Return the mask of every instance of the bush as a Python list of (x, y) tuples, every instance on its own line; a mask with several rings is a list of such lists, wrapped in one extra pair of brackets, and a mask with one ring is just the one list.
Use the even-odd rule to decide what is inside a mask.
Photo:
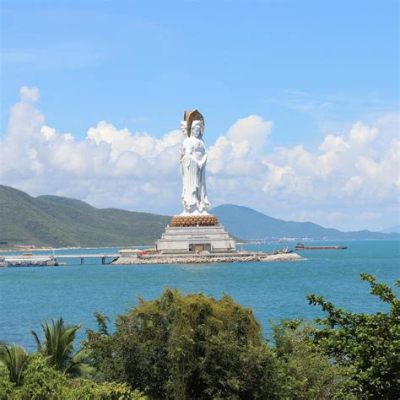
[(10, 375), (8, 369), (4, 367), (0, 367), (0, 399), (3, 400), (11, 400), (11, 395), (12, 395), (15, 384), (10, 381)]
[[(309, 296), (310, 304), (319, 305), (327, 313), (327, 317), (319, 320), (321, 327), (315, 334), (315, 341), (323, 350), (341, 366), (348, 366), (352, 368), (354, 373), (353, 378), (359, 387), (358, 396), (363, 399), (400, 399), (400, 300), (389, 286), (377, 282), (373, 276), (366, 274), (361, 274), (362, 279), (369, 282), (372, 294), (388, 305), (388, 309), (386, 313), (379, 312), (375, 314), (352, 313), (336, 307), (322, 297), (313, 295)], [(400, 280), (395, 283), (400, 288)]]
[(44, 356), (38, 354), (32, 357), (26, 369), (24, 376), (24, 383), (22, 387), (16, 391), (15, 399), (32, 400), (43, 400), (47, 399), (56, 400), (64, 400), (62, 395), (63, 389), (67, 384), (67, 377), (63, 374), (50, 367), (47, 360)]
[(65, 400), (145, 400), (148, 398), (137, 391), (133, 391), (125, 384), (104, 382), (106, 383), (98, 384), (88, 380), (79, 379), (75, 379), (69, 387), (64, 389), (63, 394)]
[(344, 399), (348, 400), (357, 398), (350, 393), (354, 386), (351, 380), (351, 369), (332, 364), (329, 359), (313, 341), (315, 329), (298, 321), (287, 321), (278, 326), (273, 326), (276, 349), (276, 353), (279, 361), (280, 371), (281, 399), (288, 399), (298, 400), (325, 399), (330, 400), (339, 399)]
[(256, 399), (277, 399), (277, 385), (275, 380), (277, 368), (273, 352), (263, 343), (260, 327), (250, 310), (237, 304), (228, 295), (218, 300), (199, 294), (183, 295), (177, 291), (166, 290), (160, 298), (154, 301), (140, 300), (138, 306), (126, 315), (117, 318), (115, 334), (109, 335), (104, 316), (98, 315), (99, 331), (89, 331), (86, 348), (90, 350), (94, 367), (100, 372), (100, 379), (108, 379), (126, 382), (133, 387), (137, 387), (155, 399)]
[(133, 391), (125, 384), (107, 382), (100, 384), (85, 379), (71, 378), (55, 369), (49, 365), (49, 360), (39, 353), (32, 357), (26, 370), (24, 378), (24, 383), (21, 387), (17, 387), (10, 382), (7, 371), (0, 369), (0, 399), (3, 400), (146, 400), (147, 398), (137, 391)]

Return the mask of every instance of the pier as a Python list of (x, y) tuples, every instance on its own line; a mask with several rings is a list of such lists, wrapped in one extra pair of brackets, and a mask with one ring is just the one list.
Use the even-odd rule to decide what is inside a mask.
[[(120, 253), (97, 254), (94, 253), (90, 254), (54, 254), (53, 256), (55, 260), (68, 259), (80, 259), (80, 264), (85, 264), (85, 260), (89, 259), (99, 259), (101, 260), (101, 264), (108, 264), (115, 259), (120, 257)], [(111, 261), (107, 263), (107, 259), (111, 259)]]
[(99, 259), (103, 265), (111, 263), (120, 257), (120, 254), (116, 253), (104, 253), (98, 254), (94, 253), (76, 254), (39, 254), (25, 253), (20, 255), (7, 255), (3, 257), (0, 257), (0, 267), (13, 267), (36, 266), (55, 266), (62, 265), (61, 260), (76, 259), (80, 260), (80, 264), (85, 264), (85, 260), (90, 259)]

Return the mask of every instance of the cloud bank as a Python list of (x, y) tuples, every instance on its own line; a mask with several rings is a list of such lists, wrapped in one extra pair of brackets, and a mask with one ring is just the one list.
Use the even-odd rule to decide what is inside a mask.
[[(272, 216), (296, 220), (307, 220), (342, 229), (379, 228), (394, 224), (398, 214), (400, 181), (399, 172), (400, 160), (399, 115), (387, 113), (370, 125), (356, 121), (346, 133), (329, 133), (316, 149), (307, 149), (303, 143), (292, 147), (268, 148), (268, 138), (273, 130), (273, 123), (257, 115), (250, 115), (237, 121), (209, 147), (208, 176), (209, 197), (214, 205), (228, 202), (254, 207)], [(0, 144), (0, 183), (22, 189), (33, 195), (54, 194), (82, 199), (98, 207), (113, 207), (171, 214), (180, 212), (181, 179), (179, 173), (179, 150), (182, 140), (180, 130), (172, 130), (159, 139), (146, 132), (132, 132), (127, 129), (120, 129), (103, 120), (88, 130), (83, 140), (76, 140), (73, 134), (60, 132), (46, 124), (44, 116), (37, 107), (39, 92), (38, 88), (21, 87), (20, 100), (11, 110), (9, 124)]]

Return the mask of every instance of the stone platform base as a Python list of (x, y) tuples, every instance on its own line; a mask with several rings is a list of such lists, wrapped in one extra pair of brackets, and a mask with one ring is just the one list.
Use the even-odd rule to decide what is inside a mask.
[(162, 254), (181, 254), (218, 253), (227, 253), (236, 252), (235, 242), (225, 230), (222, 225), (208, 226), (198, 226), (167, 226), (160, 240), (156, 241), (156, 249)]
[(117, 265), (168, 264), (199, 264), (222, 263), (262, 262), (280, 262), (299, 261), (304, 259), (296, 253), (277, 254), (259, 253), (241, 253), (225, 254), (199, 255), (195, 254), (191, 255), (153, 255), (137, 257), (123, 255), (111, 263)]

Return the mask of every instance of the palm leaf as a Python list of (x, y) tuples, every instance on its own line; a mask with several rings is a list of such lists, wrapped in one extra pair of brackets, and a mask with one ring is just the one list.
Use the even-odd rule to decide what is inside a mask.
[(74, 342), (77, 331), (80, 329), (81, 325), (72, 325), (68, 326), (64, 324), (64, 320), (60, 318), (57, 320), (51, 320), (51, 322), (46, 322), (42, 324), (42, 329), (44, 338), (41, 342), (36, 332), (32, 331), (32, 335), (34, 336), (39, 351), (43, 354), (48, 357), (49, 361), (56, 369), (66, 373), (71, 373), (79, 370), (78, 366), (84, 362), (80, 361), (78, 363), (79, 358), (75, 358), (80, 352), (74, 353)]
[(10, 381), (15, 383), (18, 386), (22, 384), (23, 378), (23, 374), (28, 362), (29, 355), (23, 347), (14, 344), (10, 345), (6, 345), (2, 344), (0, 351), (0, 362), (8, 369)]

